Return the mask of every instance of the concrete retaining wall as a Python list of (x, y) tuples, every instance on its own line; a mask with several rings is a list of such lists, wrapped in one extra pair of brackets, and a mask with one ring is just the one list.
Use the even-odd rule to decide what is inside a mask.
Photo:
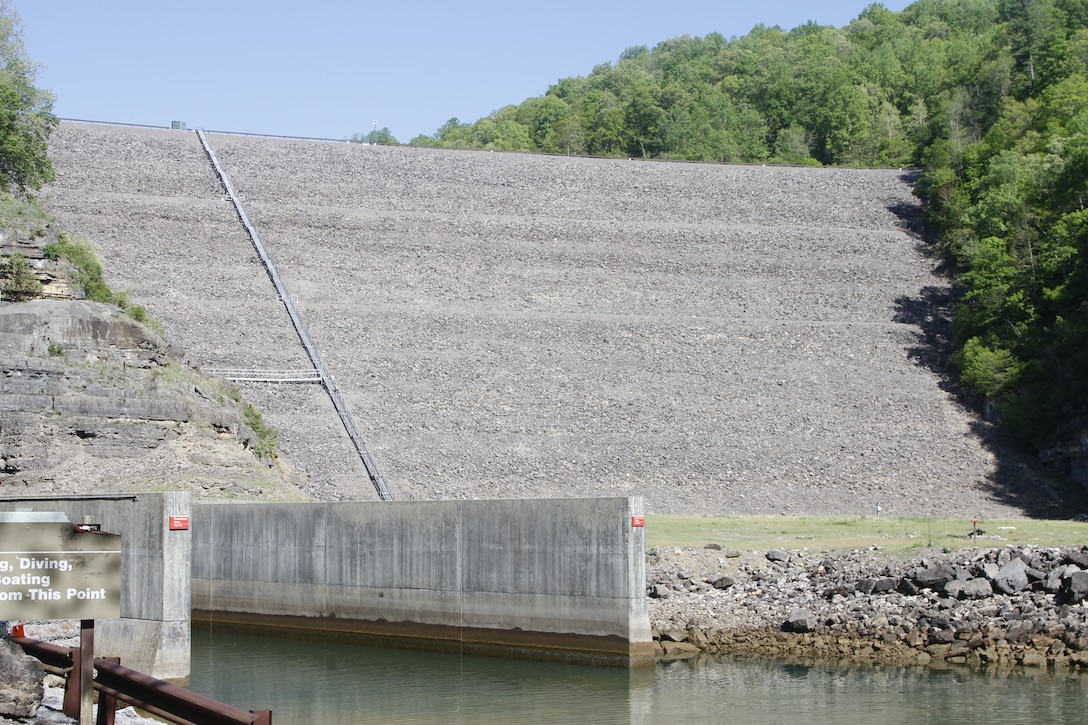
[(218, 504), (193, 507), (193, 617), (213, 622), (335, 633), (338, 637), (385, 644), (554, 658), (637, 662), (653, 654), (645, 592), (644, 529), (632, 525), (632, 516), (642, 514), (642, 498), (293, 504)]
[(97, 656), (119, 656), (124, 665), (161, 679), (186, 682), (190, 672), (190, 532), (186, 530), (169, 531), (169, 516), (190, 516), (190, 495), (184, 491), (95, 497), (0, 499), (0, 511), (35, 511), (62, 512), (75, 524), (87, 519), (102, 526), (102, 530), (122, 535), (122, 580), (121, 619), (96, 620), (95, 647)]

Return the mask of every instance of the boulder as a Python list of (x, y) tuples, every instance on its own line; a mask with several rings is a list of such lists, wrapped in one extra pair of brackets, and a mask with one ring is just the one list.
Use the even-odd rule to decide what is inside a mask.
[(920, 588), (910, 579), (905, 577), (900, 579), (896, 589), (897, 592), (905, 596), (913, 596), (919, 594)]
[(1074, 603), (1078, 603), (1088, 600), (1088, 572), (1082, 571), (1076, 571), (1065, 580), (1065, 590), (1068, 600)]
[(1063, 560), (1067, 563), (1075, 565), (1082, 569), (1088, 569), (1088, 551), (1081, 549), (1070, 549), (1063, 552)]
[(735, 584), (735, 580), (731, 577), (726, 575), (722, 575), (712, 580), (711, 584), (717, 589), (723, 590), (731, 588)]
[(1046, 667), (1047, 662), (1045, 656), (1037, 652), (1032, 651), (1028, 651), (1020, 655), (1017, 660), (1020, 665), (1024, 667)]
[(989, 580), (979, 577), (963, 581), (956, 580), (949, 583), (945, 586), (945, 593), (950, 597), (965, 600), (973, 600), (989, 598), (993, 596), (994, 592)]
[(0, 640), (0, 716), (15, 718), (28, 718), (33, 716), (40, 706), (44, 695), (44, 670), (41, 662), (23, 652), (22, 648), (7, 640)]
[(1057, 593), (1062, 589), (1063, 581), (1074, 573), (1080, 569), (1074, 565), (1070, 564), (1068, 565), (1061, 565), (1057, 566), (1048, 573), (1044, 581), (1044, 590), (1049, 593)]
[(930, 589), (938, 592), (943, 591), (946, 584), (956, 579), (956, 573), (950, 565), (944, 562), (939, 562), (925, 567), (916, 568), (911, 577), (913, 582), (918, 589)]
[(888, 577), (881, 577), (876, 580), (873, 589), (873, 593), (878, 594), (885, 594), (896, 590), (898, 584), (898, 580)]
[(788, 552), (782, 549), (772, 549), (767, 551), (765, 555), (768, 560), (774, 562), (789, 562), (790, 556)]
[(855, 591), (864, 594), (869, 594), (873, 593), (876, 583), (876, 578), (867, 577), (859, 580), (855, 584)]
[(782, 626), (784, 631), (799, 633), (811, 632), (815, 630), (818, 624), (817, 618), (810, 610), (803, 608), (797, 608), (792, 610), (789, 616)]
[(1029, 582), (1026, 563), (1020, 557), (1015, 557), (999, 570), (993, 581), (995, 591), (1005, 594), (1013, 594), (1028, 588)]

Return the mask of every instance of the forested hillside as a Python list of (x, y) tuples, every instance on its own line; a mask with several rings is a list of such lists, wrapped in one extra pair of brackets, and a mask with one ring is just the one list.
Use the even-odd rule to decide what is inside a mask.
[(920, 0), (898, 14), (874, 3), (843, 29), (809, 24), (790, 30), (759, 26), (742, 38), (682, 37), (624, 51), (617, 63), (603, 63), (585, 77), (563, 79), (545, 93), (470, 124), (452, 119), (433, 136), (414, 139), (413, 144), (725, 162), (915, 166), (924, 169), (916, 191), (927, 203), (937, 251), (946, 257), (963, 293), (955, 322), (955, 361), (968, 391), (1025, 443), (1046, 448), (1058, 437), (1078, 439), (1076, 420), (1088, 411), (1088, 272), (1083, 261), (1088, 225), (1088, 0)]

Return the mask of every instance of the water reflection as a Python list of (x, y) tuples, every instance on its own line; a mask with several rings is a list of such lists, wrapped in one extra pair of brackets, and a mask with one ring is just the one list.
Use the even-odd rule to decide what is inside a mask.
[(791, 723), (910, 723), (984, 720), (1006, 723), (1081, 723), (1088, 708), (1088, 681), (1079, 675), (1016, 670), (978, 673), (965, 669), (929, 669), (860, 665), (844, 667), (763, 659), (703, 658), (632, 671), (617, 669), (382, 649), (217, 632), (194, 626), (192, 687), (196, 691), (243, 708), (271, 708), (277, 725), (363, 723), (635, 723), (742, 723), (748, 725)]

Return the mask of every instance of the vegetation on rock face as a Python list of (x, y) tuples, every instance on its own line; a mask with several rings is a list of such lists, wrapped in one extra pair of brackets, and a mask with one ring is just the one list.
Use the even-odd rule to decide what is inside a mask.
[(4, 277), (2, 288), (2, 299), (9, 301), (23, 301), (38, 297), (42, 290), (42, 285), (35, 274), (28, 261), (23, 255), (16, 253), (0, 260), (0, 276)]
[(278, 433), (264, 422), (262, 414), (251, 404), (245, 403), (242, 410), (245, 423), (253, 432), (257, 440), (256, 452), (260, 455), (267, 458), (275, 458), (278, 454)]
[(743, 38), (683, 37), (623, 51), (617, 62), (598, 65), (588, 76), (562, 79), (544, 95), (501, 109), (470, 124), (452, 118), (432, 136), (413, 139), (413, 145), (712, 161), (806, 164), (920, 166), (923, 170), (916, 190), (927, 206), (937, 252), (946, 259), (963, 293), (954, 325), (954, 360), (966, 388), (1027, 445), (1047, 446), (1062, 425), (1088, 413), (1088, 210), (1088, 0), (919, 0), (898, 14), (874, 3), (843, 29), (809, 23), (789, 31), (759, 25)]

